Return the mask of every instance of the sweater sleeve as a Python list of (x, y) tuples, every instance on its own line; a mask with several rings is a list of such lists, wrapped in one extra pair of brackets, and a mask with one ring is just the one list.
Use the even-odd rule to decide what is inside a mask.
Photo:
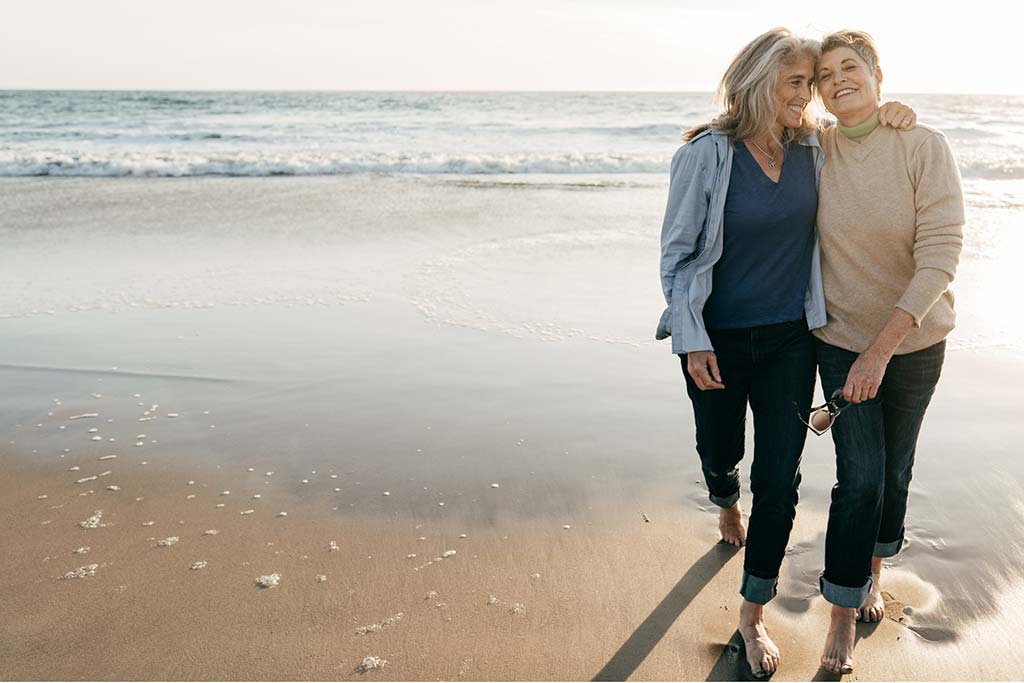
[(916, 229), (913, 249), (916, 273), (896, 305), (913, 316), (915, 326), (919, 326), (932, 307), (953, 280), (962, 248), (965, 215), (960, 175), (954, 157), (946, 139), (941, 133), (933, 133), (915, 149), (911, 162), (911, 172), (915, 190)]
[(690, 142), (677, 151), (672, 160), (668, 201), (661, 234), (661, 254), (660, 269), (662, 288), (667, 303), (671, 304), (672, 292), (675, 276), (681, 266), (694, 255), (708, 209), (710, 190), (706, 169), (697, 146)]

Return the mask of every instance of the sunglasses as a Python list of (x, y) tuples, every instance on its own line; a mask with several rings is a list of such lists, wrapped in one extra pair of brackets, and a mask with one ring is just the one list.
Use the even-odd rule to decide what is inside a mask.
[(811, 407), (807, 420), (803, 418), (798, 406), (794, 405), (797, 409), (798, 418), (810, 431), (819, 436), (829, 431), (842, 411), (852, 404), (843, 398), (842, 387), (834, 391), (830, 398), (824, 405)]

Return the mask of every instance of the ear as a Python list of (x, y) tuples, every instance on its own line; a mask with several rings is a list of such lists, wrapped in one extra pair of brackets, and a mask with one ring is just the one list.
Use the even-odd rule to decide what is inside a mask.
[(878, 100), (881, 101), (881, 88), (884, 78), (883, 71), (879, 65), (875, 70), (875, 77), (877, 84), (876, 95)]

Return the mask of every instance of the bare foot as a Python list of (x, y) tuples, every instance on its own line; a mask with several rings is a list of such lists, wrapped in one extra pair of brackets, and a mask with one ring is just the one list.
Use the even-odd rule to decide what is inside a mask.
[(841, 674), (848, 674), (853, 672), (853, 652), (855, 640), (856, 609), (838, 607), (833, 604), (831, 614), (831, 621), (825, 645), (821, 659), (822, 668), (832, 673)]
[(727, 543), (739, 547), (745, 545), (746, 534), (746, 530), (742, 520), (742, 512), (738, 502), (729, 508), (721, 508), (720, 513), (719, 528), (722, 539)]
[(872, 557), (872, 578), (873, 576), (872, 588), (860, 607), (857, 611), (857, 620), (865, 622), (878, 622), (883, 618), (885, 610), (885, 605), (881, 591), (880, 582), (880, 574), (882, 566), (882, 558)]
[(738, 629), (744, 641), (747, 660), (753, 674), (758, 678), (773, 675), (778, 668), (780, 660), (780, 654), (777, 647), (768, 635), (763, 620), (763, 606), (745, 600), (740, 607), (740, 621)]

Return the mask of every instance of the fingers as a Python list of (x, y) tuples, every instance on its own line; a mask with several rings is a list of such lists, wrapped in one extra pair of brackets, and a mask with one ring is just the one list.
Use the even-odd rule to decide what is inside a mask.
[(695, 359), (688, 359), (687, 370), (694, 382), (701, 391), (706, 391), (710, 389), (725, 389), (724, 385), (720, 380), (720, 375), (717, 364), (717, 360), (713, 353), (706, 356), (699, 356)]
[(853, 377), (848, 376), (845, 384), (843, 388), (843, 397), (847, 402), (856, 403), (860, 402), (856, 398), (855, 390), (856, 388)]
[(708, 366), (710, 370), (710, 373), (715, 382), (720, 385), (720, 388), (724, 388), (718, 366), (716, 357), (713, 353), (708, 356)]
[(694, 382), (700, 391), (705, 391), (709, 389), (709, 385), (712, 381), (705, 366), (701, 365), (692, 365), (688, 367), (688, 371)]

